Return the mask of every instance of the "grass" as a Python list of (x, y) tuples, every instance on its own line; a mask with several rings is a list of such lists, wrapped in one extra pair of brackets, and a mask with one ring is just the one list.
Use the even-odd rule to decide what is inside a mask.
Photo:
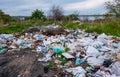
[(37, 21), (37, 19), (35, 23), (35, 20), (31, 20), (33, 21), (27, 21), (20, 23), (22, 22), (17, 23), (19, 22), (13, 22), (15, 23), (11, 22), (13, 23), (9, 26), (0, 26), (0, 33), (9, 33), (7, 34), (13, 33), (20, 32), (30, 27), (35, 26), (44, 26), (42, 25), (46, 26), (52, 23), (50, 22), (46, 22), (48, 21), (42, 22), (44, 21)]
[[(89, 22), (81, 24), (79, 23), (75, 23), (69, 22), (57, 23), (59, 24), (65, 28), (74, 29), (79, 29), (77, 28), (82, 29), (83, 29), (87, 32), (96, 32), (100, 34), (103, 33), (105, 33), (109, 35), (118, 36), (120, 37), (120, 18), (114, 18), (113, 20), (109, 22), (99, 23), (93, 23), (91, 22), (87, 23)], [(0, 26), (0, 33), (12, 33), (19, 32), (23, 30), (28, 28), (29, 27), (36, 25), (37, 26), (43, 26), (44, 24), (44, 26), (52, 24), (52, 22), (46, 21), (35, 20), (31, 20), (29, 21), (25, 21), (22, 23), (15, 23), (17, 22), (13, 23), (12, 22), (12, 26)]]
[(25, 25), (21, 24), (15, 24), (17, 25), (9, 26), (0, 26), (0, 33), (13, 33), (20, 32), (25, 29), (28, 29), (26, 28), (33, 26), (29, 24), (23, 24)]
[(117, 19), (112, 20), (111, 22), (97, 23), (91, 23), (93, 22), (85, 23), (81, 24), (77, 23), (66, 22), (62, 24), (61, 25), (66, 28), (75, 29), (79, 29), (77, 28), (82, 29), (83, 29), (87, 32), (92, 33), (93, 32), (97, 32), (99, 34), (104, 33), (108, 35), (119, 36), (120, 38), (120, 19), (117, 18)]
[(96, 32), (100, 34), (103, 33), (105, 33), (109, 35), (119, 36), (120, 38), (120, 24), (118, 24), (120, 21), (111, 21), (113, 22), (109, 22), (98, 24), (100, 23), (90, 25), (85, 31), (88, 32)]
[(57, 66), (56, 65), (54, 62), (49, 62), (48, 65), (49, 68), (53, 68)]

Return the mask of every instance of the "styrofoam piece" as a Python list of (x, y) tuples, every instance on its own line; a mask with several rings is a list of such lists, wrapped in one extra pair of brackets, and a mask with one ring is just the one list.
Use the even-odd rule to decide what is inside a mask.
[(61, 54), (63, 55), (63, 56), (68, 59), (74, 58), (75, 57), (66, 52), (65, 52)]

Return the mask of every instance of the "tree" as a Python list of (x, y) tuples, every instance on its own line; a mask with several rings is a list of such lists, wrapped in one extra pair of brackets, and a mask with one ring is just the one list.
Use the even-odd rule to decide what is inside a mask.
[(1, 9), (0, 12), (0, 16), (4, 14), (4, 13)]
[(50, 8), (50, 18), (55, 21), (61, 21), (62, 20), (64, 16), (63, 13), (63, 9), (61, 7), (57, 6), (53, 5), (55, 6), (52, 6), (51, 10)]
[(80, 15), (76, 14), (71, 14), (67, 16), (66, 15), (66, 19), (71, 21), (72, 20), (79, 20), (78, 16)]
[(104, 14), (103, 14), (105, 21), (110, 20), (110, 16), (112, 16), (108, 13)]
[(1, 9), (0, 12), (0, 21), (2, 21), (2, 17), (4, 14), (4, 13)]
[(8, 15), (4, 15), (3, 14), (2, 19), (5, 24), (10, 22), (11, 21), (11, 17)]
[(29, 18), (36, 19), (45, 20), (46, 19), (46, 15), (45, 17), (44, 12), (41, 11), (37, 9), (33, 12), (32, 11), (32, 16)]
[(3, 22), (5, 24), (10, 22), (12, 18), (10, 15), (6, 14), (1, 10), (0, 11), (0, 22)]
[(109, 13), (117, 16), (120, 16), (120, 0), (115, 0), (111, 2), (109, 1), (105, 3), (107, 8), (109, 11)]

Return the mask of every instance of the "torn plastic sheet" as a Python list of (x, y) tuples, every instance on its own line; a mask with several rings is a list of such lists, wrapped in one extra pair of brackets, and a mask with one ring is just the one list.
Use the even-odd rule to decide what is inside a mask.
[(86, 52), (87, 56), (99, 56), (100, 54), (100, 52), (95, 48), (91, 46), (89, 46)]
[(79, 65), (83, 63), (84, 61), (85, 63), (85, 58), (80, 59), (78, 56), (75, 63), (75, 65)]
[(88, 61), (86, 62), (92, 66), (101, 66), (103, 64), (104, 60), (105, 59), (101, 57), (95, 58), (97, 57), (90, 57), (86, 60)]
[(99, 35), (97, 39), (97, 40), (101, 42), (105, 45), (108, 45), (108, 39), (109, 37), (103, 33), (104, 34)]
[(71, 68), (66, 69), (67, 72), (71, 73), (71, 71), (73, 75), (75, 75), (79, 73), (85, 74), (86, 72), (80, 65), (79, 67)]
[(101, 38), (108, 39), (109, 37), (104, 33), (100, 35), (99, 35), (97, 39)]
[(112, 64), (111, 67), (111, 72), (116, 75), (119, 76), (120, 76), (120, 62), (116, 62)]
[(90, 42), (95, 42), (90, 38), (82, 38), (84, 39), (79, 39), (80, 45), (83, 46), (89, 46), (93, 43)]
[(74, 56), (70, 55), (70, 54), (66, 52), (61, 54), (63, 55), (63, 56), (68, 59), (74, 58)]
[(120, 77), (114, 74), (110, 74), (109, 72), (102, 71), (98, 70), (100, 71), (97, 71), (95, 75), (97, 76), (95, 77)]
[(37, 61), (45, 61), (43, 62), (51, 61), (51, 59), (52, 59), (50, 54), (46, 54), (45, 57), (37, 59), (39, 60)]

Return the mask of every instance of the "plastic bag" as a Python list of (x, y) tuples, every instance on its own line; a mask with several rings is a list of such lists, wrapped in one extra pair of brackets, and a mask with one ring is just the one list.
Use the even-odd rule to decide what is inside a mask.
[(6, 52), (6, 49), (1, 49), (0, 52), (0, 54), (2, 54)]
[(100, 55), (100, 52), (98, 50), (91, 46), (89, 46), (86, 53), (88, 57), (89, 56), (96, 56)]
[(117, 62), (113, 64), (112, 65), (111, 69), (112, 73), (117, 74), (115, 75), (120, 76), (120, 62)]
[(65, 52), (65, 51), (59, 48), (54, 48), (54, 53), (61, 53)]

